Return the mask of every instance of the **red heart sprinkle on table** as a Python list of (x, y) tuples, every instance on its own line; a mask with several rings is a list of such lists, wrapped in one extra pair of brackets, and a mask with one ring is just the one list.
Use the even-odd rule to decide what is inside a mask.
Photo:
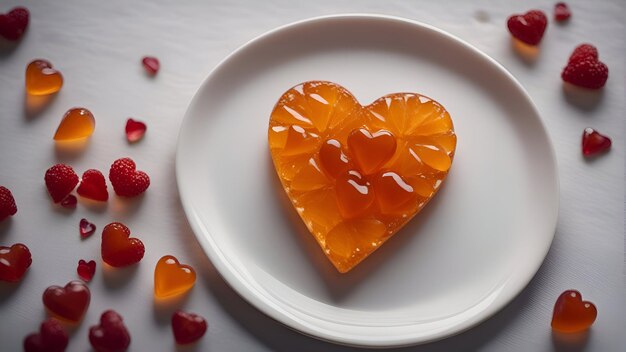
[(0, 246), (0, 281), (17, 282), (21, 280), (25, 273), (32, 263), (32, 258), (28, 247), (18, 242), (10, 247)]
[(77, 193), (82, 197), (97, 201), (108, 201), (108, 193), (105, 178), (101, 172), (95, 169), (89, 169), (83, 173), (81, 182), (77, 189)]
[(523, 15), (516, 14), (508, 18), (507, 25), (510, 33), (517, 39), (527, 44), (534, 46), (539, 44), (543, 36), (547, 26), (547, 17), (541, 10), (532, 10)]
[(81, 320), (89, 305), (90, 301), (90, 290), (86, 285), (79, 281), (71, 281), (63, 287), (57, 286), (50, 286), (44, 291), (42, 299), (45, 307), (55, 316), (74, 323)]
[(582, 151), (584, 156), (588, 157), (597, 155), (601, 153), (609, 150), (612, 144), (611, 139), (599, 133), (591, 128), (586, 128), (583, 133), (582, 140)]
[(124, 225), (117, 222), (106, 225), (102, 233), (101, 254), (104, 262), (114, 267), (125, 267), (137, 263), (143, 258), (145, 250), (143, 242), (136, 238), (130, 238), (130, 230)]
[(147, 129), (146, 123), (129, 118), (127, 121), (125, 128), (125, 131), (127, 139), (130, 143), (136, 142), (142, 139)]
[(142, 59), (142, 64), (144, 68), (149, 75), (156, 75), (158, 72), (160, 68), (160, 64), (159, 60), (155, 57), (154, 57), (147, 56)]
[(123, 318), (116, 312), (112, 310), (108, 310), (103, 313), (100, 318), (100, 324), (90, 327), (89, 332), (89, 341), (96, 352), (121, 352), (126, 351), (131, 342), (131, 337), (126, 327), (123, 322)]
[(558, 22), (562, 22), (568, 20), (571, 16), (571, 12), (567, 4), (563, 2), (559, 2), (555, 4), (554, 15), (555, 13), (555, 20)]
[(96, 226), (84, 218), (80, 220), (79, 227), (79, 232), (82, 239), (86, 238), (90, 236), (95, 232), (96, 228)]
[(64, 164), (56, 164), (49, 168), (46, 172), (44, 177), (46, 186), (50, 195), (55, 203), (59, 203), (75, 188), (79, 181), (78, 177), (71, 166)]
[(53, 318), (48, 318), (41, 324), (39, 333), (33, 333), (27, 336), (24, 340), (24, 352), (64, 352), (69, 342), (69, 337), (62, 324), (57, 320)]
[(0, 14), (0, 35), (6, 39), (12, 41), (16, 41), (20, 39), (24, 33), (28, 25), (29, 21), (29, 12), (26, 8), (22, 7), (17, 7), (5, 14)]
[(6, 187), (0, 186), (0, 222), (7, 218), (16, 214), (17, 210), (15, 200), (10, 190)]
[(178, 310), (173, 314), (171, 323), (173, 332), (175, 339), (178, 344), (187, 344), (195, 342), (203, 336), (207, 329), (207, 323), (205, 319), (197, 314), (185, 312)]
[(96, 266), (96, 262), (93, 260), (86, 262), (87, 261), (80, 259), (77, 268), (77, 273), (79, 277), (83, 280), (87, 282), (91, 281), (95, 273)]
[(60, 204), (63, 207), (68, 209), (72, 209), (76, 208), (77, 203), (77, 199), (76, 196), (70, 194), (63, 199)]
[(562, 332), (569, 333), (576, 332), (588, 329), (594, 322), (597, 316), (597, 310), (594, 304), (587, 301), (583, 301), (580, 292), (573, 290), (567, 290), (559, 296), (555, 304), (551, 326), (555, 330)]

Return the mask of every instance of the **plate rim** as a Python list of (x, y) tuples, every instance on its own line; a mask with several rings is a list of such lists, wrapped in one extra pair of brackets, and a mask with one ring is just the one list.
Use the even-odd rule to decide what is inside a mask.
[[(181, 122), (177, 138), (175, 158), (175, 171), (176, 183), (183, 210), (194, 235), (212, 264), (223, 279), (240, 297), (270, 318), (289, 328), (305, 335), (325, 341), (350, 346), (372, 348), (384, 348), (403, 347), (428, 343), (444, 339), (464, 332), (484, 322), (503, 309), (521, 293), (535, 276), (543, 263), (553, 242), (558, 222), (560, 205), (560, 180), (555, 148), (539, 110), (522, 84), (500, 63), (479, 49), (457, 36), (431, 25), (415, 20), (392, 15), (368, 13), (343, 13), (310, 17), (279, 26), (254, 37), (238, 47), (218, 62), (200, 84), (189, 103)], [(208, 231), (200, 221), (188, 197), (184, 193), (182, 183), (182, 141), (181, 136), (204, 89), (225, 64), (240, 53), (256, 43), (279, 32), (303, 25), (335, 20), (350, 20), (365, 19), (399, 22), (431, 31), (443, 36), (470, 51), (495, 67), (511, 81), (537, 117), (537, 121), (547, 143), (549, 158), (553, 167), (555, 198), (554, 218), (550, 237), (543, 251), (541, 258), (528, 273), (527, 277), (520, 278), (519, 288), (509, 297), (491, 306), (483, 316), (459, 329), (436, 334), (428, 338), (405, 338), (396, 340), (376, 341), (363, 341), (343, 336), (326, 334), (318, 330), (310, 329), (307, 325), (301, 324), (294, 326), (295, 321), (287, 316), (286, 312), (261, 297), (244, 281), (233, 267)]]

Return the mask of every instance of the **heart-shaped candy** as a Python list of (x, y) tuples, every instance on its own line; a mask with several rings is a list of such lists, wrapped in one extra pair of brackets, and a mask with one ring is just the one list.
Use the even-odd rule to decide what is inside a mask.
[(575, 48), (562, 72), (561, 76), (564, 81), (583, 88), (592, 89), (599, 89), (603, 87), (608, 79), (609, 71), (607, 65), (600, 61), (597, 49), (592, 44), (582, 44)]
[(16, 41), (20, 39), (25, 31), (28, 25), (29, 21), (29, 12), (26, 8), (22, 7), (17, 7), (5, 14), (0, 14), (0, 35), (6, 39), (12, 41)]
[(18, 242), (10, 247), (0, 246), (0, 281), (15, 282), (20, 281), (31, 264), (32, 260), (31, 254), (27, 246)]
[(27, 336), (24, 340), (24, 352), (64, 352), (69, 342), (69, 338), (67, 333), (61, 323), (57, 320), (53, 318), (49, 318), (41, 323), (39, 333), (33, 333)]
[(57, 129), (53, 138), (56, 141), (70, 141), (83, 139), (92, 135), (95, 128), (95, 118), (91, 112), (88, 109), (77, 107), (68, 110), (63, 117)]
[(110, 169), (109, 174), (109, 179), (117, 196), (130, 197), (138, 196), (146, 191), (150, 184), (150, 178), (145, 172), (136, 170), (136, 163), (131, 159), (126, 157), (115, 160)]
[(123, 318), (116, 312), (112, 310), (108, 310), (101, 315), (100, 324), (90, 327), (89, 334), (89, 341), (96, 352), (122, 352), (126, 351), (131, 342), (131, 337), (126, 327), (123, 322)]
[(89, 305), (90, 301), (90, 290), (86, 285), (79, 281), (71, 281), (63, 287), (57, 286), (51, 286), (46, 289), (43, 294), (43, 302), (45, 307), (55, 316), (74, 323), (81, 320)]
[(142, 139), (147, 129), (146, 123), (129, 118), (127, 121), (125, 128), (125, 131), (128, 142), (133, 143), (138, 141)]
[(555, 304), (551, 326), (555, 330), (568, 333), (576, 332), (588, 329), (594, 322), (597, 316), (597, 310), (594, 304), (587, 301), (583, 301), (580, 292), (573, 290), (567, 290), (559, 296)]
[(207, 323), (205, 319), (197, 314), (185, 312), (179, 310), (174, 313), (171, 320), (172, 328), (175, 339), (178, 344), (187, 344), (195, 342), (203, 336), (207, 329)]
[(154, 290), (156, 298), (164, 298), (184, 293), (193, 287), (196, 279), (196, 275), (194, 269), (187, 265), (182, 265), (174, 256), (166, 255), (159, 260), (155, 268), (154, 277)]
[(129, 237), (131, 232), (126, 226), (118, 222), (107, 224), (102, 233), (101, 254), (104, 262), (114, 267), (125, 267), (139, 262), (144, 257), (145, 248), (141, 240)]
[(539, 44), (543, 36), (547, 26), (547, 16), (541, 10), (532, 10), (522, 15), (517, 14), (509, 17), (507, 23), (508, 28), (513, 37), (529, 45), (535, 46)]
[(281, 96), (270, 117), (268, 136), (270, 149), (275, 168), (283, 186), (300, 216), (329, 259), (340, 272), (347, 272), (380, 246), (421, 210), (434, 195), (447, 175), (456, 149), (456, 137), (450, 117), (442, 105), (425, 96), (412, 93), (398, 93), (385, 96), (364, 107), (344, 88), (331, 82), (314, 81), (301, 84), (289, 90)]
[(90, 199), (98, 201), (108, 201), (108, 193), (105, 179), (103, 175), (100, 171), (93, 169), (89, 169), (83, 173), (82, 177), (81, 182), (77, 189), (77, 193), (81, 196)]
[(601, 134), (595, 130), (591, 128), (586, 128), (583, 133), (582, 140), (582, 152), (585, 157), (589, 157), (594, 156), (607, 151), (611, 148), (612, 142), (610, 138)]
[(59, 91), (63, 84), (63, 76), (59, 71), (55, 70), (50, 62), (42, 59), (38, 59), (31, 62), (27, 67), (25, 77), (25, 84), (27, 93), (31, 95), (47, 95), (55, 93)]
[(86, 238), (90, 236), (95, 232), (96, 228), (94, 224), (89, 222), (88, 220), (84, 218), (80, 220), (79, 227), (79, 232), (82, 239)]
[(93, 260), (86, 262), (87, 261), (80, 259), (77, 268), (77, 273), (81, 279), (87, 282), (91, 281), (95, 273), (96, 266), (96, 262)]

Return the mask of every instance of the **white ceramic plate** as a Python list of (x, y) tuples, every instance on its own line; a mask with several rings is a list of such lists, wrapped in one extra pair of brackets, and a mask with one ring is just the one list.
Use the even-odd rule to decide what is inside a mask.
[[(177, 153), (177, 180), (184, 208), (197, 238), (218, 271), (239, 294), (267, 315), (305, 334), (343, 344), (373, 347), (388, 347), (423, 343), (456, 334), (485, 320), (514, 298), (528, 283), (541, 264), (553, 239), (558, 211), (558, 181), (554, 150), (536, 109), (521, 85), (500, 64), (466, 43), (438, 29), (409, 20), (377, 15), (339, 15), (302, 21), (273, 30), (244, 45), (219, 64), (200, 87), (189, 108), (181, 128)], [(306, 80), (327, 80), (337, 82), (353, 92), (363, 105), (387, 93), (413, 91), (429, 96), (443, 104), (452, 115), (458, 139), (456, 156), (447, 181), (433, 201), (385, 245), (348, 274), (337, 274), (284, 196), (272, 164), (267, 143), (267, 126), (270, 113), (278, 97), (289, 88)]]

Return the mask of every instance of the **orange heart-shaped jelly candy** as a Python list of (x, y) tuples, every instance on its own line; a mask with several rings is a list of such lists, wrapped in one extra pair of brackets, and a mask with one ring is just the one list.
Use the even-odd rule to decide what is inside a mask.
[(88, 110), (84, 108), (72, 108), (66, 112), (58, 127), (53, 139), (57, 141), (67, 141), (85, 138), (91, 136), (95, 128), (95, 119), (92, 113)]
[(269, 121), (268, 139), (273, 162), (284, 189), (304, 222), (337, 270), (343, 273), (349, 271), (397, 232), (432, 199), (448, 174), (456, 148), (456, 137), (451, 118), (442, 105), (427, 97), (414, 93), (399, 93), (387, 95), (366, 106), (361, 106), (351, 93), (333, 82), (312, 81), (297, 85), (283, 94), (274, 108)]
[(63, 84), (63, 78), (60, 72), (52, 68), (52, 64), (48, 61), (39, 59), (41, 60), (33, 60), (27, 67), (25, 77), (25, 84), (27, 93), (31, 95), (47, 95), (55, 93), (59, 91)]
[(553, 329), (561, 332), (570, 333), (576, 332), (588, 329), (594, 322), (597, 316), (597, 310), (594, 304), (587, 301), (583, 301), (580, 292), (573, 290), (566, 290), (558, 298), (555, 304), (551, 325)]
[(166, 255), (159, 260), (155, 268), (154, 279), (154, 290), (156, 298), (164, 298), (180, 294), (185, 292), (192, 288), (195, 284), (196, 276), (194, 269), (187, 265), (182, 265), (174, 256)]

